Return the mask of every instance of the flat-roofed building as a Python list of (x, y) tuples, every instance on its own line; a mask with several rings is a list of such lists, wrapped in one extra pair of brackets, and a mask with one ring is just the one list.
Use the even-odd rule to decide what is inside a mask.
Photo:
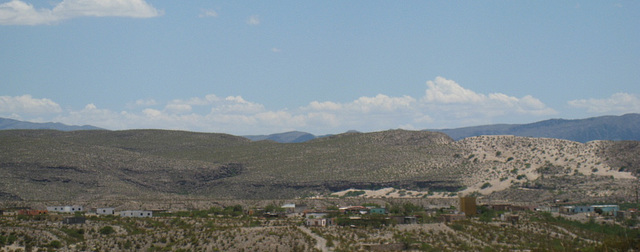
[(467, 217), (475, 216), (477, 213), (476, 197), (460, 197), (459, 201), (460, 203), (460, 211), (464, 213)]
[(115, 214), (115, 210), (116, 209), (107, 207), (108, 208), (97, 208), (96, 210), (96, 214), (101, 215), (113, 215)]
[(125, 211), (121, 211), (120, 214), (121, 217), (153, 217), (152, 211), (138, 210), (127, 210)]
[(47, 206), (47, 210), (50, 212), (67, 213), (72, 213), (79, 212), (84, 210), (83, 206), (75, 205), (72, 205), (68, 206)]

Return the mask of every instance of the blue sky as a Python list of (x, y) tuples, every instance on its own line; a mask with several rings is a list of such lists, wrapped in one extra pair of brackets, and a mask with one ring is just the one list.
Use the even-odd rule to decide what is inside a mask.
[(317, 134), (340, 133), (348, 130), (373, 131), (399, 128), (410, 129), (450, 128), (498, 123), (528, 123), (551, 118), (569, 119), (640, 112), (640, 1), (279, 1), (275, 3), (260, 1), (53, 0), (0, 0), (0, 117), (39, 122), (51, 121), (77, 125), (89, 124), (113, 130), (141, 128), (175, 129), (236, 134), (262, 134), (298, 130)]

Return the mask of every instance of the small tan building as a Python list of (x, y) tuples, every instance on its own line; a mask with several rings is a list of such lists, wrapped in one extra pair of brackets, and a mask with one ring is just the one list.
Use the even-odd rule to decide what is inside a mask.
[(460, 203), (460, 211), (464, 213), (466, 214), (464, 215), (471, 217), (476, 215), (477, 213), (476, 197), (460, 197), (459, 201)]

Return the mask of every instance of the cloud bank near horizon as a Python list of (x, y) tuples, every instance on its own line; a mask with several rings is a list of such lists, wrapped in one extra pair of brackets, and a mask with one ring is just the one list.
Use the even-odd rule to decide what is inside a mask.
[(31, 4), (18, 0), (14, 0), (0, 4), (0, 25), (48, 25), (57, 23), (64, 20), (80, 17), (92, 16), (93, 17), (119, 17), (148, 18), (163, 15), (162, 11), (158, 10), (143, 0), (64, 0), (56, 5), (51, 9), (42, 8), (38, 10)]
[[(423, 97), (400, 96), (396, 97), (381, 94), (371, 97), (364, 96), (349, 102), (313, 101), (306, 105), (291, 110), (287, 109), (271, 110), (261, 104), (246, 100), (240, 96), (220, 97), (214, 94), (184, 99), (176, 99), (163, 103), (150, 99), (142, 99), (123, 105), (127, 110), (118, 111), (89, 104), (78, 110), (69, 109), (63, 110), (61, 105), (48, 98), (37, 98), (27, 95), (13, 97), (0, 95), (0, 116), (21, 120), (52, 121), (76, 125), (88, 124), (114, 130), (144, 128), (170, 129), (209, 132), (219, 132), (242, 135), (247, 134), (263, 134), (296, 130), (318, 133), (337, 133), (353, 129), (364, 131), (372, 131), (398, 128), (409, 129), (418, 129), (466, 126), (491, 123), (502, 118), (523, 116), (534, 117), (555, 115), (559, 113), (533, 96), (527, 95), (520, 98), (501, 93), (482, 94), (465, 88), (454, 81), (441, 77), (427, 81)], [(583, 109), (590, 113), (627, 113), (640, 111), (640, 99), (633, 94), (617, 93), (606, 99), (588, 99), (568, 101), (569, 106), (579, 109)]]

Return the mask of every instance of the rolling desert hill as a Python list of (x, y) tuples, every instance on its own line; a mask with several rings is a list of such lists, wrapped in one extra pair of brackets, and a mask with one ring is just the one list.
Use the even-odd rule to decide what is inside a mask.
[(584, 143), (556, 139), (507, 136), (490, 136), (472, 137), (457, 141), (442, 133), (437, 132), (396, 130), (368, 133), (348, 133), (320, 138), (305, 142), (284, 144), (271, 141), (254, 141), (232, 135), (159, 130), (96, 131), (0, 130), (0, 200), (57, 200), (172, 199), (199, 197), (218, 199), (268, 199), (324, 196), (350, 188), (375, 190), (392, 187), (417, 192), (407, 197), (453, 197), (457, 194), (481, 194), (488, 198), (518, 200), (545, 200), (564, 197), (573, 200), (613, 199), (623, 200), (628, 198), (640, 172), (640, 145), (635, 141), (599, 141)]

